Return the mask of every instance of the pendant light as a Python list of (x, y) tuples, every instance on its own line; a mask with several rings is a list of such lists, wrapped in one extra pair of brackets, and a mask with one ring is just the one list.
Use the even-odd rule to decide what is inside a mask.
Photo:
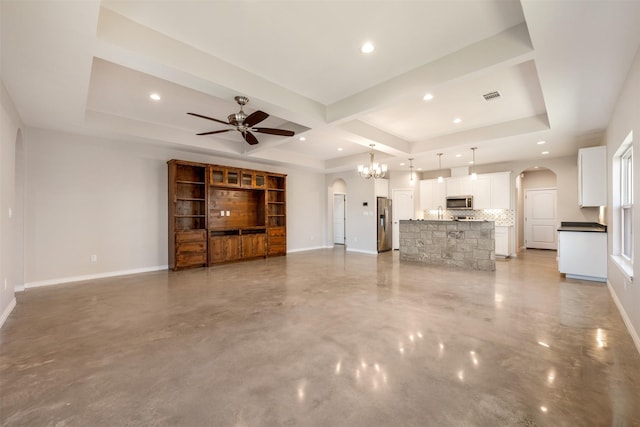
[(443, 153), (437, 153), (437, 154), (439, 161), (439, 171), (440, 173), (437, 179), (437, 181), (439, 184), (444, 182), (444, 179), (442, 175), (441, 156), (442, 158)]
[(414, 177), (413, 165), (412, 164), (413, 158), (409, 158), (410, 164), (410, 185), (414, 185), (415, 182)]
[(477, 179), (477, 173), (474, 171), (476, 170), (475, 165), (475, 152), (477, 148), (478, 147), (473, 147), (471, 148), (473, 156), (472, 163), (472, 172), (470, 177), (472, 181), (478, 180)]

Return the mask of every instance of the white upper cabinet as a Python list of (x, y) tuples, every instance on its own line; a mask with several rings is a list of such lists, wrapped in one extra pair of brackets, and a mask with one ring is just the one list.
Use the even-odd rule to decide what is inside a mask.
[(375, 181), (374, 179), (375, 191), (375, 196), (378, 197), (389, 197), (389, 179), (376, 179)]
[(489, 174), (478, 174), (476, 180), (472, 181), (472, 185), (473, 205), (474, 209), (491, 209), (491, 178)]
[(496, 173), (490, 174), (491, 182), (491, 209), (511, 209), (511, 172), (502, 172), (500, 173)]
[(420, 180), (420, 206), (421, 210), (436, 210), (440, 207), (444, 209), (446, 206), (446, 183), (437, 183), (437, 179)]
[(451, 177), (446, 179), (446, 197), (455, 196), (461, 196), (472, 195), (472, 182), (470, 176), (464, 175), (466, 176), (457, 176)]
[(511, 201), (510, 172), (499, 172), (501, 173), (481, 174), (477, 174), (477, 180), (472, 181), (473, 197), (473, 203), (474, 209), (511, 209)]
[(605, 206), (607, 203), (607, 187), (606, 164), (606, 146), (600, 146), (588, 148), (580, 149), (578, 155), (578, 178), (579, 203), (580, 207), (592, 207)]

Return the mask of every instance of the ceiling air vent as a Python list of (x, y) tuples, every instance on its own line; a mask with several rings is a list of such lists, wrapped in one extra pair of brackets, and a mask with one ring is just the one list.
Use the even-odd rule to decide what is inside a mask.
[(494, 92), (485, 93), (487, 94), (482, 95), (486, 102), (487, 101), (488, 101), (500, 98), (501, 94), (497, 91), (492, 91)]

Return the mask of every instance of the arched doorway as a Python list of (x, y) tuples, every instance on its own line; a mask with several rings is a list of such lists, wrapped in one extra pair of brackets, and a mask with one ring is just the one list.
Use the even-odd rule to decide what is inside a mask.
[(516, 177), (517, 201), (516, 209), (517, 215), (516, 243), (519, 250), (530, 249), (546, 249), (557, 250), (557, 200), (556, 196), (557, 186), (557, 174), (551, 170), (543, 167), (534, 166), (524, 170)]
[(332, 219), (331, 222), (331, 233), (333, 245), (345, 245), (346, 241), (346, 201), (347, 187), (345, 181), (341, 179), (337, 179), (331, 186), (331, 195), (330, 206), (332, 206), (330, 214)]

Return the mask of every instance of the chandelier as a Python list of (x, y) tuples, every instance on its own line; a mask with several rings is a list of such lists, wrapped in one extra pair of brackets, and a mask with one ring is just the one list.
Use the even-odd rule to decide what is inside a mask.
[(367, 179), (373, 178), (376, 179), (382, 178), (385, 176), (387, 169), (387, 164), (380, 164), (374, 161), (374, 152), (373, 148), (376, 144), (370, 144), (371, 149), (370, 154), (370, 162), (368, 166), (360, 164), (357, 169), (361, 177)]

